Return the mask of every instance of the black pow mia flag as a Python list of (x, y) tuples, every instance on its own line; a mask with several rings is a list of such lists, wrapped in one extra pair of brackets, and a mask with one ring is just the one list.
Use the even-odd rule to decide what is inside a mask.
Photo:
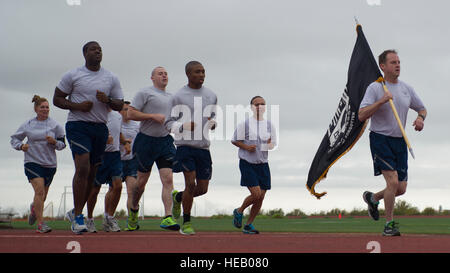
[(352, 54), (349, 67), (346, 87), (331, 122), (314, 158), (310, 168), (306, 185), (311, 194), (320, 199), (326, 192), (320, 193), (316, 193), (314, 188), (322, 179), (326, 178), (328, 171), (333, 164), (353, 147), (363, 133), (368, 121), (360, 122), (358, 118), (359, 107), (368, 85), (378, 79), (381, 75), (380, 71), (365, 37), (361, 25), (358, 24), (356, 28), (357, 34), (357, 39)]

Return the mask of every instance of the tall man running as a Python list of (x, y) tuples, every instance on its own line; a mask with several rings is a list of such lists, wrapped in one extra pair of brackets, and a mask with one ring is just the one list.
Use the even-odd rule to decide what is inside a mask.
[(140, 130), (135, 139), (133, 147), (133, 154), (136, 158), (138, 165), (137, 181), (129, 212), (127, 230), (132, 231), (138, 229), (138, 217), (139, 201), (145, 189), (146, 184), (150, 176), (151, 170), (154, 163), (157, 165), (162, 184), (162, 199), (165, 211), (165, 215), (162, 220), (160, 226), (162, 228), (172, 230), (179, 230), (180, 227), (172, 217), (172, 202), (173, 180), (172, 166), (175, 155), (175, 147), (173, 143), (173, 139), (164, 125), (165, 118), (169, 116), (171, 108), (171, 101), (172, 95), (165, 90), (168, 83), (168, 74), (164, 67), (157, 67), (152, 71), (151, 78), (153, 86), (141, 89), (135, 96), (130, 106), (127, 114), (129, 119), (137, 121), (141, 121)]
[(175, 142), (177, 149), (173, 167), (174, 172), (183, 172), (185, 180), (185, 188), (183, 192), (173, 193), (174, 201), (174, 207), (179, 206), (182, 202), (183, 210), (183, 223), (180, 233), (187, 235), (193, 235), (195, 232), (191, 224), (191, 210), (193, 202), (193, 198), (204, 194), (207, 192), (210, 179), (212, 175), (212, 162), (209, 149), (210, 143), (208, 135), (210, 130), (215, 128), (215, 109), (217, 102), (217, 97), (215, 93), (209, 89), (203, 86), (205, 75), (205, 70), (202, 64), (197, 61), (191, 61), (185, 65), (185, 71), (188, 78), (188, 84), (180, 89), (173, 97), (172, 106), (175, 107), (172, 111), (171, 118), (166, 121), (166, 125), (176, 137)]
[(379, 220), (379, 215), (378, 208), (379, 200), (384, 199), (386, 216), (386, 224), (382, 234), (385, 236), (400, 236), (399, 228), (393, 218), (393, 213), (395, 201), (395, 197), (406, 193), (408, 174), (407, 176), (408, 163), (407, 165), (408, 153), (407, 146), (402, 136), (401, 132), (388, 101), (392, 99), (404, 127), (406, 123), (408, 110), (411, 108), (419, 114), (412, 124), (416, 131), (421, 131), (424, 126), (424, 121), (427, 115), (427, 112), (423, 103), (411, 86), (398, 79), (400, 72), (400, 60), (395, 50), (386, 50), (379, 57), (379, 65), (384, 74), (384, 78), (389, 92), (385, 92), (381, 83), (375, 82), (369, 85), (360, 106), (359, 113), (359, 120), (364, 121), (369, 118), (371, 119), (370, 133), (369, 137), (374, 169), (374, 176), (383, 175), (386, 182), (386, 188), (380, 192), (374, 193), (368, 191), (364, 192), (363, 197), (364, 201), (368, 204), (369, 215), (375, 220)]
[(101, 67), (102, 55), (102, 49), (98, 42), (92, 41), (83, 45), (83, 55), (85, 59), (85, 65), (74, 69), (64, 74), (61, 80), (55, 89), (53, 100), (54, 105), (60, 108), (69, 110), (66, 126), (66, 135), (71, 148), (75, 166), (75, 172), (72, 183), (74, 203), (74, 209), (68, 212), (67, 215), (72, 224), (71, 229), (74, 233), (78, 233), (87, 231), (82, 212), (87, 200), (98, 166), (102, 162), (102, 158), (108, 137), (108, 130), (106, 125), (109, 107), (116, 111), (121, 111), (123, 104), (123, 93), (118, 77), (109, 71)]

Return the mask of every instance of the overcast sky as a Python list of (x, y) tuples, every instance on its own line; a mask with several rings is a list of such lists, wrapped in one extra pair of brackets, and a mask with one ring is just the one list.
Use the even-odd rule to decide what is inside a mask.
[[(80, 0), (80, 5), (68, 5), (78, 1), (54, 0), (37, 1), (3, 0), (0, 4), (0, 89), (2, 123), (0, 153), (0, 208), (14, 208), (20, 213), (26, 210), (34, 194), (23, 173), (23, 154), (10, 148), (10, 137), (24, 121), (35, 116), (31, 99), (35, 93), (51, 100), (55, 87), (65, 72), (84, 64), (81, 47), (88, 41), (97, 40), (103, 48), (102, 66), (119, 76), (126, 100), (131, 100), (139, 88), (151, 85), (150, 72), (156, 66), (164, 66), (169, 72), (168, 92), (174, 92), (187, 83), (183, 66), (190, 60), (201, 61), (206, 69), (205, 85), (217, 93), (220, 106), (246, 104), (255, 95), (262, 95), (269, 105), (279, 105), (280, 147), (268, 156), (272, 173), (272, 189), (267, 196), (262, 209), (281, 208), (287, 211), (297, 208), (310, 212), (338, 207), (348, 209), (365, 207), (361, 197), (364, 190), (381, 190), (385, 183), (381, 177), (373, 177), (367, 131), (352, 150), (332, 167), (327, 178), (317, 186), (317, 191), (327, 190), (329, 194), (318, 201), (305, 189), (306, 178), (312, 159), (336, 109), (347, 80), (347, 70), (356, 37), (354, 16), (358, 19), (375, 56), (389, 48), (397, 49), (402, 63), (401, 79), (413, 86), (426, 105), (429, 115), (422, 133), (415, 132), (411, 124), (417, 113), (410, 111), (406, 130), (416, 155), (416, 160), (410, 158), (409, 189), (403, 199), (421, 208), (428, 206), (450, 208), (448, 179), (446, 173), (450, 163), (449, 125), (447, 112), (450, 96), (446, 86), (450, 65), (448, 12), (450, 5), (448, 1), (380, 0), (378, 5), (369, 5), (367, 0), (323, 1), (251, 0), (168, 0), (162, 1)], [(208, 194), (197, 200), (198, 214), (230, 213), (247, 194), (247, 190), (239, 186), (237, 150), (228, 140), (212, 141), (213, 177)], [(73, 166), (69, 147), (58, 154), (58, 170), (47, 198), (54, 203), (56, 214), (64, 186), (71, 186)], [(145, 194), (146, 211), (161, 213), (160, 186), (155, 167)], [(66, 120), (67, 112), (51, 105), (51, 116), (63, 125)], [(176, 189), (183, 188), (182, 174), (174, 176)]]

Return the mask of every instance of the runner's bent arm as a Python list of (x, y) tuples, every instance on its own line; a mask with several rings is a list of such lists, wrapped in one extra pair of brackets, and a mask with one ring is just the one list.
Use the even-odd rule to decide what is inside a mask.
[(163, 114), (158, 114), (144, 113), (139, 111), (133, 107), (131, 106), (129, 106), (127, 114), (127, 117), (132, 120), (139, 121), (143, 121), (147, 120), (152, 119), (162, 124), (164, 123), (165, 117)]
[(90, 111), (93, 105), (94, 104), (90, 101), (85, 101), (80, 103), (76, 103), (72, 102), (65, 98), (69, 95), (62, 91), (57, 87), (56, 86), (53, 98), (53, 104), (57, 107), (58, 107), (62, 109), (74, 110), (86, 112)]
[(232, 144), (238, 147), (239, 148), (246, 150), (250, 152), (252, 152), (256, 150), (256, 145), (248, 145), (243, 143), (242, 141), (236, 140), (237, 141), (232, 141)]
[(391, 99), (393, 98), (391, 93), (389, 92), (385, 92), (382, 98), (371, 105), (359, 109), (358, 115), (358, 119), (362, 122), (363, 122), (369, 118), (385, 103), (389, 101), (389, 99)]
[(425, 109), (418, 111), (418, 115), (416, 119), (413, 123), (413, 127), (414, 126), (416, 131), (420, 131), (422, 130), (424, 126), (424, 122), (426, 118), (427, 114), (427, 110)]

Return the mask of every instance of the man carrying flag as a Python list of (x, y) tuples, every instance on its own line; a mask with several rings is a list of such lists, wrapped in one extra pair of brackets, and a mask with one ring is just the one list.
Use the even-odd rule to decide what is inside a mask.
[[(358, 114), (358, 119), (363, 122), (370, 118), (371, 119), (370, 132), (369, 136), (375, 176), (383, 174), (386, 184), (386, 188), (380, 192), (374, 193), (368, 191), (364, 192), (363, 197), (364, 201), (368, 204), (369, 215), (375, 220), (379, 219), (378, 207), (379, 201), (384, 198), (386, 218), (386, 224), (382, 234), (385, 236), (400, 236), (399, 228), (393, 218), (393, 213), (395, 201), (395, 197), (404, 194), (406, 191), (408, 178), (407, 169), (408, 149), (400, 127), (393, 112), (394, 108), (387, 103), (391, 98), (398, 113), (399, 119), (404, 128), (406, 123), (409, 107), (419, 113), (413, 124), (416, 131), (420, 131), (424, 128), (424, 123), (427, 113), (425, 106), (412, 87), (402, 81), (398, 80), (400, 73), (400, 60), (395, 50), (386, 50), (379, 57), (379, 65), (385, 76), (369, 85), (361, 102)], [(387, 91), (383, 85), (387, 86)]]

